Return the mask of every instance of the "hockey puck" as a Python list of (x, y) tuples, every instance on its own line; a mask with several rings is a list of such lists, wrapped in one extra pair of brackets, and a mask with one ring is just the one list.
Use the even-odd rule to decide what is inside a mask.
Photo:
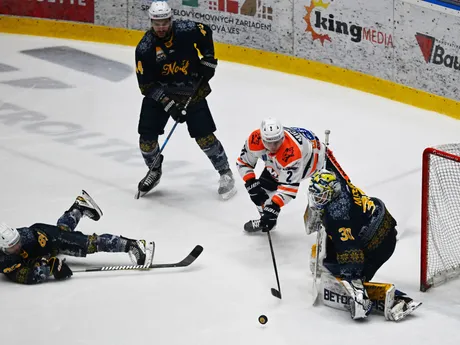
[(263, 325), (265, 325), (268, 321), (268, 319), (266, 315), (260, 315), (258, 319), (259, 323)]

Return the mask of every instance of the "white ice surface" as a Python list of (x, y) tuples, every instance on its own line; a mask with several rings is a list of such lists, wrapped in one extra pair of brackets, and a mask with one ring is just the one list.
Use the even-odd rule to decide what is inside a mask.
[[(282, 210), (277, 230), (272, 233), (284, 300), (275, 299), (269, 289), (276, 286), (267, 238), (262, 234), (251, 236), (243, 234), (242, 225), (257, 215), (240, 179), (236, 180), (239, 194), (225, 203), (216, 196), (218, 176), (208, 160), (188, 134), (185, 125), (179, 127), (166, 147), (162, 181), (155, 192), (140, 200), (134, 200), (137, 183), (146, 173), (138, 148), (137, 126), (141, 100), (134, 71), (127, 80), (113, 83), (21, 54), (20, 50), (65, 45), (110, 58), (134, 66), (134, 48), (13, 35), (0, 35), (0, 63), (18, 67), (19, 71), (0, 73), (0, 218), (12, 226), (27, 226), (37, 222), (54, 223), (82, 189), (88, 191), (104, 210), (104, 217), (96, 223), (84, 218), (78, 228), (85, 233), (111, 233), (156, 241), (155, 263), (181, 260), (197, 243), (205, 247), (202, 255), (190, 268), (139, 272), (108, 272), (77, 274), (66, 282), (50, 282), (37, 286), (20, 286), (0, 277), (0, 316), (2, 344), (63, 344), (68, 345), (91, 344), (253, 345), (318, 344), (457, 344), (460, 321), (460, 281), (454, 281), (425, 294), (419, 293), (421, 153), (428, 146), (459, 141), (460, 121), (354, 90), (296, 76), (221, 61), (212, 84), (213, 91), (208, 100), (218, 128), (216, 134), (226, 149), (232, 168), (247, 135), (267, 116), (279, 117), (286, 126), (297, 126), (311, 129), (322, 138), (325, 129), (331, 129), (331, 146), (339, 162), (355, 183), (369, 194), (381, 198), (397, 220), (400, 237), (395, 254), (376, 275), (375, 281), (390, 282), (424, 304), (413, 316), (398, 324), (385, 321), (381, 316), (372, 316), (365, 322), (353, 322), (347, 313), (327, 308), (311, 306), (311, 277), (309, 271), (309, 255), (314, 236), (308, 237), (303, 230), (302, 217), (306, 201), (304, 184), (297, 199)], [(12, 87), (1, 82), (32, 77), (54, 78), (75, 87), (61, 90)], [(83, 259), (68, 258), (73, 267), (128, 264), (128, 256), (121, 254), (96, 254)], [(27, 121), (19, 112), (5, 109), (5, 103), (37, 112)], [(68, 140), (78, 134), (99, 133), (97, 137)], [(257, 320), (260, 313), (268, 316), (269, 322), (262, 327)], [(113, 156), (130, 149), (133, 153), (118, 160)], [(109, 142), (109, 146), (93, 146)]]

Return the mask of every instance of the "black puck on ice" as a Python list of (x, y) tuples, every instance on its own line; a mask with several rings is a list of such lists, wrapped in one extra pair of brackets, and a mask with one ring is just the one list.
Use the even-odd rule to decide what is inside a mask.
[(268, 319), (266, 315), (260, 315), (258, 319), (259, 323), (263, 325), (267, 323), (268, 321)]

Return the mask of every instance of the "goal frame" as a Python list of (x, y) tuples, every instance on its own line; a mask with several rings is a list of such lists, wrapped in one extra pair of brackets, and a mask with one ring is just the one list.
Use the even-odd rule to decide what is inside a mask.
[[(460, 163), (460, 156), (455, 155), (433, 147), (425, 149), (423, 153), (422, 166), (422, 189), (421, 212), (421, 252), (420, 291), (424, 292), (431, 288), (433, 285), (437, 285), (436, 282), (428, 281), (427, 271), (428, 269), (428, 244), (429, 232), (428, 234), (429, 213), (428, 209), (429, 205), (429, 189), (430, 167), (430, 158), (432, 155), (440, 157)], [(443, 276), (438, 279), (439, 283), (443, 282), (449, 279), (453, 275), (446, 272)]]

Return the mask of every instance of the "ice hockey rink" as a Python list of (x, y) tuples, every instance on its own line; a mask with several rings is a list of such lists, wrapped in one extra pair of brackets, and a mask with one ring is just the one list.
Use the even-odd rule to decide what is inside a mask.
[[(85, 233), (110, 233), (151, 240), (156, 242), (155, 264), (181, 260), (198, 243), (204, 247), (204, 253), (189, 268), (128, 272), (77, 273), (68, 281), (26, 286), (10, 283), (3, 275), (0, 279), (1, 332), (3, 344), (111, 344), (231, 345), (338, 344), (457, 344), (460, 324), (460, 281), (454, 281), (424, 293), (419, 292), (421, 156), (425, 147), (459, 141), (460, 122), (444, 116), (357, 91), (305, 78), (222, 61), (211, 84), (213, 92), (208, 99), (218, 127), (217, 135), (224, 145), (235, 174), (234, 163), (247, 136), (267, 115), (280, 118), (284, 125), (311, 128), (321, 139), (325, 129), (331, 129), (330, 144), (337, 159), (355, 184), (371, 195), (382, 198), (398, 222), (399, 241), (394, 255), (377, 274), (373, 281), (389, 282), (423, 304), (413, 315), (399, 323), (385, 321), (383, 316), (372, 315), (364, 322), (353, 322), (348, 313), (321, 306), (312, 307), (312, 280), (309, 268), (309, 254), (316, 235), (305, 235), (302, 218), (307, 199), (305, 182), (298, 197), (282, 210), (277, 228), (272, 234), (283, 296), (282, 301), (272, 297), (270, 290), (276, 283), (266, 234), (243, 234), (243, 223), (258, 216), (241, 182), (237, 177), (238, 195), (226, 202), (219, 200), (217, 194), (218, 176), (207, 158), (189, 136), (185, 126), (179, 126), (165, 148), (162, 181), (155, 191), (140, 200), (134, 200), (138, 182), (147, 172), (138, 149), (137, 124), (141, 101), (134, 70), (134, 47), (129, 47), (15, 35), (0, 35), (0, 220), (16, 227), (28, 226), (36, 222), (55, 223), (82, 189), (88, 191), (105, 212), (99, 223), (83, 218), (78, 229)], [(68, 258), (69, 266), (77, 268), (131, 263), (125, 254), (93, 254), (84, 259)], [(260, 314), (268, 315), (268, 322), (264, 327), (257, 322)]]

